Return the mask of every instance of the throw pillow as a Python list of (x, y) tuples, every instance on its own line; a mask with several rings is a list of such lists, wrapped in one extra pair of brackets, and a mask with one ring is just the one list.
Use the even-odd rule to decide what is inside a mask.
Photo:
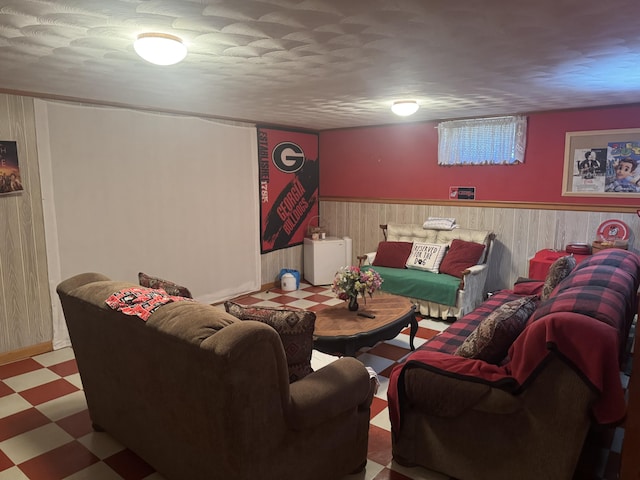
[(434, 273), (439, 273), (439, 267), (446, 252), (447, 246), (446, 244), (435, 244), (414, 242), (408, 259), (406, 263), (407, 268), (433, 272)]
[(563, 279), (567, 277), (576, 266), (576, 259), (571, 255), (561, 257), (554, 261), (550, 267), (545, 280), (540, 298), (545, 301), (551, 294), (555, 288)]
[(385, 241), (379, 243), (373, 263), (373, 266), (389, 267), (394, 268), (405, 268), (407, 260), (412, 251), (413, 242)]
[(138, 275), (139, 284), (144, 287), (155, 289), (163, 289), (168, 295), (177, 296), (188, 298), (192, 298), (190, 291), (185, 287), (169, 281), (140, 272)]
[(542, 281), (533, 279), (527, 280), (519, 280), (514, 284), (513, 293), (520, 295), (540, 295), (544, 284)]
[(477, 264), (484, 250), (485, 246), (481, 244), (458, 239), (454, 239), (441, 264), (439, 269), (440, 273), (448, 274), (462, 279), (462, 272), (471, 267)]
[(313, 372), (311, 365), (311, 358), (313, 346), (313, 334), (316, 316), (314, 312), (302, 310), (295, 310), (280, 308), (249, 306), (243, 306), (227, 300), (224, 304), (226, 312), (242, 320), (252, 320), (261, 322), (269, 325), (277, 331), (281, 339), (287, 359), (290, 384)]
[(536, 296), (527, 296), (503, 304), (488, 315), (455, 351), (455, 355), (482, 360), (489, 363), (499, 364), (507, 354), (510, 346), (524, 329), (527, 321), (537, 306)]
[(456, 218), (429, 217), (428, 219), (424, 222), (423, 227), (424, 229), (443, 230), (451, 230), (458, 227), (456, 224)]

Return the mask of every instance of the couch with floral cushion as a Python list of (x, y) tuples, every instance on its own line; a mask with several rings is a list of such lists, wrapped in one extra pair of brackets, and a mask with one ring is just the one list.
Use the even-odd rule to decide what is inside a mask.
[(577, 266), (571, 257), (563, 257), (552, 264), (545, 282), (525, 281), (491, 296), (481, 305), (409, 355), (404, 363), (395, 367), (390, 376), (388, 395), (394, 459), (402, 465), (419, 465), (462, 480), (508, 480), (571, 479), (590, 426), (617, 424), (625, 415), (625, 400), (620, 378), (621, 361), (637, 305), (636, 293), (640, 282), (640, 257), (631, 251), (608, 249), (591, 256)]
[(366, 462), (370, 408), (376, 385), (361, 362), (352, 358), (339, 358), (314, 372), (310, 365), (315, 314), (311, 312), (226, 305), (230, 312), (180, 296), (127, 282), (113, 281), (101, 274), (87, 273), (68, 278), (57, 287), (94, 428), (104, 430), (155, 468), (165, 479), (274, 480), (327, 480), (361, 470)]
[(381, 225), (385, 240), (380, 242), (376, 251), (359, 257), (361, 266), (375, 269), (383, 279), (382, 290), (410, 298), (422, 315), (445, 319), (452, 318), (456, 319), (471, 311), (481, 303), (485, 296), (485, 286), (495, 234), (488, 231), (459, 228), (453, 223), (448, 225), (430, 224), (426, 221), (424, 225), (414, 224), (395, 224)]

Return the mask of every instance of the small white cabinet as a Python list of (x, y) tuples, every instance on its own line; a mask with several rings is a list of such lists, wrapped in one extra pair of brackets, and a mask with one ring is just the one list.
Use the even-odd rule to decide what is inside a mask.
[(321, 240), (315, 240), (308, 238), (304, 238), (304, 245), (303, 249), (304, 253), (304, 279), (313, 285), (328, 285), (332, 283), (336, 273), (340, 268), (351, 264), (351, 239), (347, 237), (343, 238), (331, 237)]

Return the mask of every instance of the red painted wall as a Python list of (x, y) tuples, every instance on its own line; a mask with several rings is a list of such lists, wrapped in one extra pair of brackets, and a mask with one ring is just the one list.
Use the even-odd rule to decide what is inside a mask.
[(524, 164), (514, 165), (441, 167), (437, 165), (437, 145), (438, 137), (435, 122), (324, 131), (320, 133), (320, 196), (420, 200), (447, 200), (450, 186), (476, 186), (476, 201), (509, 201), (516, 202), (635, 205), (640, 203), (639, 198), (577, 197), (562, 197), (562, 181), (564, 165), (565, 133), (570, 131), (602, 130), (640, 127), (640, 105), (553, 112), (533, 113), (528, 115), (527, 147)]

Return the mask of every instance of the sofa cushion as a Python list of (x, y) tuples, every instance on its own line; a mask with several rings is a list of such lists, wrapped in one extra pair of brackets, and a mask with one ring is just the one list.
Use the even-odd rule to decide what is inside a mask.
[(277, 331), (281, 339), (287, 359), (290, 383), (294, 382), (313, 372), (311, 365), (311, 358), (313, 346), (313, 334), (316, 316), (314, 312), (309, 311), (267, 307), (243, 306), (227, 300), (224, 305), (227, 312), (241, 320), (252, 320), (261, 322), (269, 325)]
[(551, 294), (556, 287), (563, 279), (567, 277), (576, 266), (576, 260), (572, 255), (568, 255), (559, 258), (553, 262), (549, 269), (548, 273), (545, 279), (544, 285), (540, 296), (541, 300), (546, 300)]
[(385, 267), (364, 266), (362, 270), (371, 269), (376, 270), (384, 280), (380, 288), (384, 291), (401, 296), (429, 301), (444, 305), (455, 306), (460, 285), (460, 279), (443, 273), (434, 273), (426, 271), (410, 269), (401, 269)]
[(393, 224), (391, 223), (387, 225), (387, 235), (386, 239), (389, 241), (424, 242), (422, 243), (435, 243), (438, 231), (434, 230), (425, 229), (419, 224)]
[(434, 273), (439, 273), (439, 266), (446, 253), (447, 245), (443, 244), (437, 244), (414, 242), (409, 256), (406, 263), (407, 268), (428, 271)]
[(179, 296), (187, 298), (192, 298), (191, 292), (185, 287), (164, 279), (146, 274), (140, 271), (138, 275), (139, 284), (144, 287), (155, 289), (161, 289), (170, 295), (175, 296)]
[(527, 296), (504, 303), (485, 318), (457, 349), (455, 354), (464, 357), (478, 359), (491, 363), (497, 364), (503, 360), (513, 342), (523, 330), (527, 321), (535, 309), (537, 302), (537, 296)]
[(457, 228), (449, 231), (447, 230), (442, 230), (436, 231), (436, 239), (433, 243), (447, 244), (450, 245), (454, 239), (458, 239), (488, 245), (491, 233), (487, 231), (461, 228)]
[(413, 242), (383, 241), (379, 243), (373, 263), (374, 266), (378, 266), (394, 268), (405, 268), (407, 260), (412, 250)]
[(462, 272), (477, 264), (484, 250), (485, 245), (473, 242), (470, 242), (454, 238), (449, 249), (443, 259), (439, 269), (440, 273), (445, 273), (462, 279)]
[(166, 304), (151, 315), (146, 324), (147, 326), (185, 341), (200, 346), (204, 342), (226, 327), (235, 323), (240, 323), (240, 320), (217, 307), (192, 301), (181, 301)]

